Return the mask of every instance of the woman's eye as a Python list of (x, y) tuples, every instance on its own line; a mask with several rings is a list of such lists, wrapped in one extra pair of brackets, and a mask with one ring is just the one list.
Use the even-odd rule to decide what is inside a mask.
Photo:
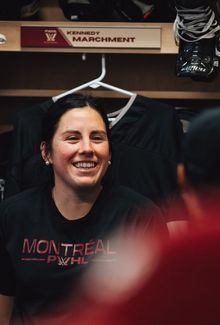
[(100, 136), (94, 136), (93, 139), (98, 140), (102, 140), (102, 137)]
[(94, 136), (93, 135), (92, 140), (95, 141), (99, 142), (104, 140), (102, 136), (96, 135), (98, 136)]
[(102, 141), (106, 140), (106, 135), (104, 133), (94, 132), (95, 133), (91, 134), (91, 139), (94, 141)]
[(79, 138), (76, 136), (70, 136), (66, 139), (69, 141), (77, 141)]

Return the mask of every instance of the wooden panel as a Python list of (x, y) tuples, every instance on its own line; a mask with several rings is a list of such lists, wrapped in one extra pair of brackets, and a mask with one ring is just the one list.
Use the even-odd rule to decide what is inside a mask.
[[(1, 65), (0, 92), (0, 96), (36, 96), (43, 97), (53, 96), (87, 82), (99, 76), (101, 72), (101, 56), (98, 54), (88, 54), (85, 61), (82, 60), (81, 54), (73, 53), (7, 53), (3, 52), (1, 55), (0, 67)], [(193, 81), (189, 78), (176, 78), (175, 73), (176, 55), (166, 55), (162, 56), (154, 55), (108, 54), (106, 57), (106, 75), (103, 81), (118, 87), (144, 95), (157, 98), (208, 99), (220, 99), (219, 87), (220, 81), (220, 76), (219, 74), (213, 82), (197, 82)], [(116, 93), (102, 88), (95, 90), (91, 90), (91, 93), (107, 97), (121, 97), (120, 93)]]

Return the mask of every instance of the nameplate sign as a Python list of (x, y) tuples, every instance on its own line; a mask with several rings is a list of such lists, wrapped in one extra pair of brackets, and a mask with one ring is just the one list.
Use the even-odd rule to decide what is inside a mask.
[(35, 47), (58, 48), (126, 48), (133, 49), (137, 48), (142, 49), (157, 49), (161, 47), (161, 27), (107, 27), (98, 28), (96, 27), (62, 27), (40, 26), (21, 26), (21, 47)]

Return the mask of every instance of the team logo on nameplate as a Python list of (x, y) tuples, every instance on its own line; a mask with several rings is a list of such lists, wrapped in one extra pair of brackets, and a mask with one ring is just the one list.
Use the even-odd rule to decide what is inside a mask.
[(45, 34), (46, 40), (48, 43), (52, 43), (56, 42), (57, 30), (53, 29), (45, 29)]
[(113, 26), (105, 27), (65, 27), (21, 26), (21, 47), (37, 47), (78, 48), (120, 48), (159, 49), (161, 46), (161, 26), (155, 27), (111, 27)]

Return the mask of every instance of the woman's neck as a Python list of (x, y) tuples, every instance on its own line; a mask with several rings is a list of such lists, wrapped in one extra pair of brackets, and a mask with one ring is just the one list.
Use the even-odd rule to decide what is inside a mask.
[(83, 218), (84, 216), (88, 214), (94, 204), (102, 189), (101, 186), (94, 189), (85, 189), (77, 191), (70, 190), (68, 189), (64, 189), (55, 185), (52, 190), (52, 196), (54, 201), (57, 208), (64, 217), (69, 220), (75, 220)]

